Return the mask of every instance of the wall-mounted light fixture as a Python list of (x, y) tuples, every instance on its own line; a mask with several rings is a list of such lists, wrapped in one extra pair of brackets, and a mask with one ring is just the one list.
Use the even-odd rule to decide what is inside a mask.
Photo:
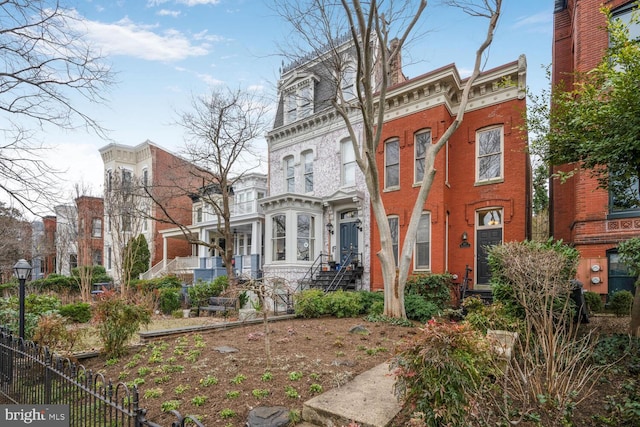
[(459, 246), (461, 248), (463, 248), (470, 247), (470, 243), (468, 241), (468, 233), (465, 231), (464, 231), (461, 236), (461, 242)]
[(356, 228), (360, 231), (362, 231), (363, 227), (362, 229), (362, 221), (358, 218), (355, 223)]
[(332, 236), (334, 233), (334, 227), (332, 223), (330, 222), (329, 221), (326, 225), (327, 230)]

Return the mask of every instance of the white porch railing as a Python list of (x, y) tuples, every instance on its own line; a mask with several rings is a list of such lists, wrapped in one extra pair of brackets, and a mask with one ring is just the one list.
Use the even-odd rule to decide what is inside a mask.
[(155, 265), (149, 270), (140, 276), (141, 279), (151, 279), (172, 273), (186, 273), (191, 271), (199, 266), (199, 258), (194, 256), (189, 257), (177, 257), (164, 265), (164, 262), (162, 261)]

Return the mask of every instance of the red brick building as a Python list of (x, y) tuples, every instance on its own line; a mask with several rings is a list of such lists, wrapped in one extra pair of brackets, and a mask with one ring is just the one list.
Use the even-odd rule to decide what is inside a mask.
[[(619, 209), (608, 191), (598, 188), (597, 180), (591, 176), (589, 171), (577, 169), (575, 174), (564, 183), (554, 179), (550, 180), (550, 230), (553, 237), (574, 245), (580, 252), (581, 258), (577, 275), (587, 290), (606, 295), (621, 289), (633, 290), (634, 278), (629, 276), (624, 266), (620, 263), (616, 248), (618, 243), (640, 234), (640, 209)], [(569, 88), (573, 81), (573, 73), (592, 70), (602, 59), (608, 46), (609, 40), (606, 30), (606, 18), (600, 11), (601, 5), (611, 8), (614, 16), (627, 22), (635, 2), (627, 0), (555, 0), (552, 82), (554, 87), (562, 82)], [(555, 167), (554, 172), (575, 170), (575, 164)]]
[[(530, 236), (531, 198), (530, 164), (527, 152), (527, 138), (520, 130), (525, 108), (526, 62), (523, 55), (519, 60), (482, 73), (474, 85), (462, 124), (437, 156), (435, 181), (425, 205), (417, 236), (412, 271), (416, 273), (428, 272), (457, 274), (461, 281), (467, 265), (472, 269), (472, 281), (478, 290), (488, 283), (489, 271), (483, 246), (503, 242), (524, 240)], [(384, 201), (395, 243), (400, 251), (422, 177), (425, 151), (430, 144), (438, 140), (452, 122), (457, 111), (465, 80), (461, 79), (455, 66), (449, 65), (389, 88), (382, 143), (377, 155)], [(371, 290), (383, 288), (380, 263), (372, 262)], [(379, 233), (374, 223), (372, 227), (371, 254), (380, 250)]]
[[(176, 227), (168, 218), (168, 215), (175, 221), (186, 226), (192, 225), (192, 201), (189, 195), (196, 194), (206, 176), (210, 180), (210, 174), (198, 168), (184, 159), (158, 146), (149, 140), (135, 146), (117, 144), (110, 144), (100, 149), (105, 169), (105, 192), (119, 190), (112, 186), (112, 182), (134, 182), (148, 190), (164, 208), (144, 197), (136, 199), (143, 204), (137, 207), (133, 228), (123, 236), (116, 236), (119, 231), (114, 228), (109, 220), (110, 212), (108, 197), (105, 197), (105, 215), (104, 264), (108, 274), (116, 279), (117, 246), (127, 242), (116, 242), (123, 237), (127, 241), (142, 234), (146, 237), (151, 257), (150, 267), (174, 258), (195, 255), (197, 250), (180, 234), (170, 245), (166, 245), (160, 231)], [(146, 211), (143, 216), (140, 210)]]
[(75, 199), (78, 216), (77, 260), (77, 266), (103, 265), (103, 243), (104, 245), (103, 232), (104, 202), (102, 198), (86, 196), (82, 196)]

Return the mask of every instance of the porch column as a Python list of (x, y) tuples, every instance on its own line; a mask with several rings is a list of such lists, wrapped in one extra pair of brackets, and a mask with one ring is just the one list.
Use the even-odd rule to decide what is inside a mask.
[(250, 254), (257, 254), (257, 255), (261, 254), (262, 234), (261, 228), (261, 224), (259, 221), (255, 221), (251, 224), (252, 228), (251, 232), (252, 234), (252, 240), (251, 250)]
[(163, 235), (163, 261), (162, 259), (163, 264), (163, 268), (166, 268), (167, 260), (167, 255), (168, 251), (167, 248), (167, 239), (165, 235)]

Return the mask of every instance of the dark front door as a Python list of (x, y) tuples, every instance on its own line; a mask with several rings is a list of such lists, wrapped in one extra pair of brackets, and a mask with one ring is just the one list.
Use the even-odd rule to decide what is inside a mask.
[(345, 260), (351, 252), (353, 258), (358, 254), (358, 230), (356, 221), (349, 221), (347, 222), (341, 222), (340, 227), (340, 263), (343, 264)]
[(476, 242), (477, 248), (477, 254), (476, 263), (477, 275), (476, 284), (483, 285), (488, 285), (491, 276), (488, 263), (487, 248), (488, 246), (497, 245), (502, 243), (502, 228), (488, 228), (486, 229), (478, 229)]
[(609, 272), (608, 270), (609, 296), (618, 291), (625, 290), (635, 293), (635, 277), (629, 273), (627, 266), (620, 261), (620, 257), (617, 251), (613, 250), (607, 252)]

